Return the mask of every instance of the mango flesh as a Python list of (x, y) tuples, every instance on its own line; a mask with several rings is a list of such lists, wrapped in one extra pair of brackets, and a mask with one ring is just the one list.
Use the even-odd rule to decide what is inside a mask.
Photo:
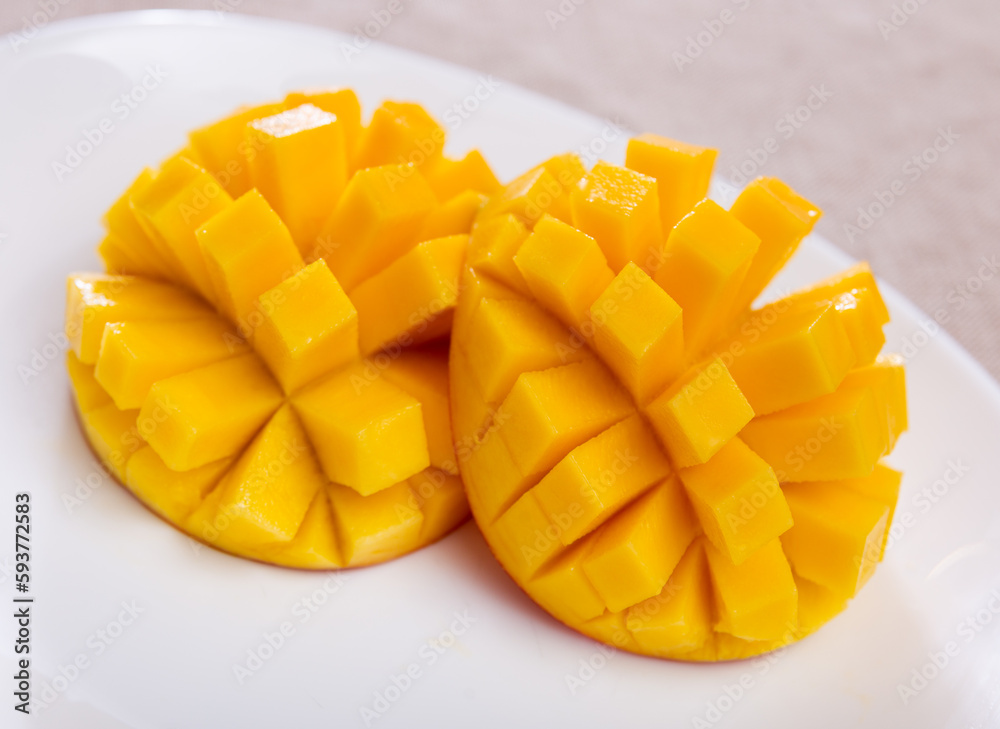
[[(688, 661), (727, 660), (761, 654), (806, 636), (841, 611), (871, 577), (881, 557), (899, 488), (899, 474), (881, 463), (908, 424), (902, 361), (879, 354), (888, 313), (865, 264), (756, 310), (750, 305), (818, 220), (819, 210), (779, 180), (764, 178), (751, 183), (729, 211), (705, 199), (715, 152), (647, 134), (629, 143), (626, 169), (603, 162), (577, 175), (563, 156), (542, 164), (495, 192), (477, 214), (454, 316), (451, 351), (452, 419), (459, 462), (474, 517), (496, 557), (526, 593), (559, 620), (590, 637), (637, 653)], [(555, 177), (559, 170), (577, 181), (562, 189)]]
[(66, 325), (71, 350), (66, 359), (83, 431), (106, 468), (152, 511), (191, 536), (233, 554), (283, 566), (326, 570), (389, 560), (441, 539), (470, 516), (452, 436), (447, 343), (472, 224), (486, 197), (500, 187), (484, 158), (474, 151), (457, 160), (442, 156), (443, 130), (416, 104), (386, 102), (366, 127), (353, 91), (293, 92), (282, 102), (249, 108), (191, 133), (190, 145), (155, 170), (144, 170), (104, 218), (109, 232), (99, 248), (110, 273), (69, 276)]

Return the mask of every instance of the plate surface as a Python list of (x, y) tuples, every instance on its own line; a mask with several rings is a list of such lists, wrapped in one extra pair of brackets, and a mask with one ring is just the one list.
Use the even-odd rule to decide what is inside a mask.
[[(185, 131), (223, 115), (239, 104), (280, 98), (286, 91), (319, 84), (357, 89), (367, 114), (384, 98), (417, 99), (448, 126), (450, 154), (478, 146), (503, 180), (550, 155), (570, 149), (620, 162), (627, 138), (613, 125), (488, 77), (409, 53), (308, 27), (209, 12), (150, 11), (55, 24), (16, 50), (0, 47), (0, 380), (0, 440), (4, 467), (0, 500), (0, 581), (4, 602), (12, 598), (14, 492), (32, 495), (33, 676), (35, 696), (49, 701), (32, 725), (60, 727), (671, 726), (979, 727), (1000, 725), (1000, 488), (1000, 388), (955, 342), (888, 286), (882, 289), (893, 316), (886, 349), (907, 355), (911, 426), (890, 461), (906, 472), (890, 548), (879, 570), (851, 607), (814, 636), (769, 658), (719, 665), (683, 665), (616, 653), (557, 625), (506, 579), (471, 523), (435, 546), (385, 565), (338, 574), (310, 574), (249, 563), (197, 545), (154, 517), (125, 491), (102, 477), (78, 430), (70, 399), (61, 337), (66, 273), (98, 269), (99, 216), (144, 165), (154, 164), (184, 143)], [(770, 292), (810, 283), (851, 263), (843, 253), (812, 235)], [(10, 639), (0, 648), (3, 674), (15, 669)], [(4, 617), (3, 635), (15, 635), (14, 621)], [(734, 191), (720, 187), (713, 194), (728, 199)]]

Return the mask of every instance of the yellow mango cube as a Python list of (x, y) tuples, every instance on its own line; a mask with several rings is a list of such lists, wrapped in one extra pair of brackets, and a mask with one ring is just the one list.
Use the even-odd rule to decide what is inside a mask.
[(661, 228), (658, 187), (655, 179), (630, 169), (598, 161), (571, 194), (572, 224), (597, 241), (613, 271), (620, 272), (630, 261), (649, 271), (663, 243), (663, 233)]
[(760, 238), (760, 246), (750, 265), (735, 302), (734, 313), (748, 308), (797, 249), (800, 242), (810, 232), (822, 213), (816, 206), (798, 194), (783, 182), (775, 178), (759, 177), (751, 182), (739, 195), (730, 210), (733, 216)]
[(752, 313), (740, 326), (738, 335), (714, 346), (715, 352), (724, 362), (755, 413), (760, 416), (806, 402), (834, 391), (857, 360), (843, 322), (832, 302), (826, 301), (808, 307), (768, 308)]
[(494, 429), (488, 432), (483, 438), (468, 449), (465, 461), (469, 464), (468, 475), (469, 482), (475, 484), (475, 500), (477, 509), (486, 523), (491, 523), (501, 514), (511, 507), (513, 503), (523, 496), (534, 483), (534, 479), (527, 477), (518, 469), (508, 448), (498, 432)]
[(822, 586), (805, 579), (798, 575), (794, 575), (799, 598), (798, 619), (800, 631), (807, 633), (813, 632), (845, 609), (848, 601), (842, 597)]
[(143, 444), (137, 428), (138, 410), (120, 410), (111, 402), (81, 413), (81, 421), (90, 443), (99, 460), (119, 481), (124, 482), (126, 465), (132, 454), (141, 448)]
[(676, 224), (669, 234), (655, 279), (684, 311), (685, 352), (696, 357), (728, 320), (746, 273), (759, 247), (759, 238), (727, 211), (711, 200), (704, 200)]
[(94, 377), (94, 366), (83, 364), (72, 350), (67, 353), (66, 361), (68, 374), (71, 382), (78, 411), (82, 414), (94, 409), (112, 403), (111, 398)]
[(823, 586), (845, 599), (851, 599), (872, 575), (881, 556), (882, 547), (888, 527), (889, 507), (878, 501), (830, 482), (818, 483), (788, 484), (784, 493), (795, 524), (780, 539), (788, 561), (799, 576)]
[(248, 156), (252, 183), (284, 221), (302, 253), (310, 254), (315, 246), (315, 240), (324, 222), (336, 204), (347, 182), (348, 161), (343, 128), (335, 115), (308, 104), (304, 105), (252, 121), (247, 126), (247, 142), (255, 147), (255, 153)]
[(782, 482), (816, 481), (860, 478), (870, 474), (878, 460), (888, 452), (889, 399), (883, 394), (888, 388), (888, 380), (880, 385), (846, 379), (834, 393), (784, 410), (755, 418), (743, 430), (740, 436), (750, 447), (774, 468)]
[(470, 322), (472, 330), (465, 352), (470, 368), (485, 402), (493, 404), (501, 401), (508, 393), (521, 372), (541, 370), (584, 359), (587, 353), (581, 342), (575, 347), (565, 330), (550, 316), (537, 306), (524, 300), (512, 299), (484, 299), (477, 308)]
[(797, 588), (790, 568), (779, 541), (775, 539), (762, 547), (740, 564), (735, 564), (709, 541), (706, 546), (717, 612), (715, 629), (745, 640), (791, 640), (798, 626), (798, 609)]
[(569, 612), (574, 620), (585, 621), (598, 617), (606, 611), (606, 603), (591, 583), (584, 572), (584, 562), (591, 545), (591, 540), (583, 540), (561, 554), (535, 575), (530, 582), (533, 596), (547, 609), (553, 612), (557, 617), (564, 612)]
[(360, 103), (354, 91), (350, 89), (339, 89), (337, 90), (317, 90), (301, 92), (293, 92), (287, 95), (283, 104), (286, 109), (293, 109), (304, 104), (309, 104), (336, 116), (343, 132), (349, 172), (353, 172), (356, 167), (354, 163), (358, 150), (363, 129)]
[(471, 191), (490, 196), (502, 187), (479, 150), (472, 150), (459, 160), (455, 160), (440, 156), (436, 161), (425, 167), (424, 172), (428, 182), (441, 202), (451, 200), (463, 192)]
[(870, 475), (856, 479), (847, 479), (834, 482), (814, 482), (818, 484), (829, 484), (855, 492), (887, 506), (889, 510), (885, 532), (879, 553), (879, 560), (883, 559), (899, 495), (902, 477), (902, 473), (889, 467), (882, 463), (878, 463)]
[(668, 578), (700, 529), (682, 487), (676, 478), (671, 478), (655, 487), (626, 508), (618, 518), (602, 527), (595, 537), (583, 564), (585, 574), (611, 610), (620, 611), (660, 593)]
[(533, 232), (520, 246), (513, 260), (532, 295), (544, 306), (569, 326), (580, 329), (589, 318), (590, 307), (614, 279), (614, 273), (608, 265), (606, 258), (594, 239), (560, 220), (546, 215), (536, 224)]
[(505, 419), (499, 430), (521, 474), (538, 475), (550, 469), (574, 448), (634, 412), (631, 400), (605, 368), (591, 359), (545, 370), (521, 374), (500, 407)]
[(291, 541), (298, 531), (313, 500), (326, 484), (300, 423), (289, 405), (279, 409), (240, 456), (219, 485), (221, 492), (217, 508), (228, 520), (224, 538), (225, 542), (251, 546)]
[(213, 175), (232, 197), (239, 197), (252, 188), (252, 183), (247, 158), (255, 149), (248, 145), (245, 135), (246, 125), (256, 119), (273, 115), (286, 108), (283, 103), (271, 103), (257, 106), (241, 108), (231, 115), (213, 123), (190, 132), (189, 137), (190, 144), (197, 154), (202, 165)]
[(341, 552), (346, 566), (358, 566), (374, 562), (412, 550), (418, 543), (423, 524), (423, 514), (415, 504), (415, 498), (408, 483), (404, 481), (367, 496), (362, 495), (350, 488), (334, 484), (329, 486), (330, 495)]
[(533, 489), (533, 493), (550, 519), (554, 521), (561, 515), (569, 514), (572, 506), (577, 514), (559, 536), (566, 546), (600, 526), (648, 487), (666, 478), (671, 469), (653, 434), (640, 415), (635, 414), (612, 426), (574, 449), (551, 469)]
[(258, 547), (259, 553), (264, 560), (277, 564), (302, 569), (328, 570), (345, 566), (336, 537), (336, 528), (329, 496), (330, 490), (328, 486), (317, 492), (303, 519), (295, 536), (290, 542), (278, 542)]
[(678, 474), (685, 487), (707, 537), (729, 560), (738, 565), (743, 563), (764, 546), (792, 527), (792, 518), (775, 474), (771, 467), (739, 438), (734, 436), (708, 462), (679, 470)]
[(465, 521), (469, 514), (469, 508), (462, 481), (458, 476), (434, 468), (430, 468), (408, 479), (411, 490), (423, 516), (420, 538), (422, 542), (429, 543), (443, 537)]
[(225, 458), (187, 471), (179, 472), (169, 469), (152, 448), (147, 445), (139, 449), (128, 459), (125, 470), (125, 483), (131, 492), (152, 511), (172, 523), (184, 523), (216, 486), (233, 462), (231, 458)]
[(381, 373), (387, 380), (418, 400), (421, 404), (431, 466), (453, 475), (458, 475), (458, 464), (453, 442), (450, 409), (448, 363), (447, 349), (437, 348), (406, 349), (387, 364)]
[(514, 257), (531, 232), (516, 215), (508, 213), (490, 218), (476, 224), (471, 233), (468, 252), (468, 263), (477, 270), (487, 274), (506, 286), (521, 294), (528, 294), (529, 290), (520, 271), (515, 264)]
[(98, 274), (71, 274), (67, 280), (67, 295), (65, 332), (72, 350), (83, 364), (96, 365), (106, 324), (116, 322), (157, 320), (166, 321), (181, 321), (215, 317), (214, 312), (202, 302), (185, 290), (166, 284), (135, 277)]
[(469, 236), (458, 235), (426, 241), (418, 244), (384, 269), (350, 291), (350, 298), (359, 313), (359, 342), (362, 354), (368, 355), (390, 345), (406, 346), (432, 341), (446, 335), (451, 329), (453, 311), (458, 299), (458, 281)]
[(181, 275), (186, 283), (210, 301), (214, 301), (214, 292), (205, 262), (195, 232), (210, 218), (232, 204), (232, 199), (212, 175), (185, 158), (181, 157), (164, 165), (148, 187), (130, 196), (131, 205), (140, 223), (149, 237), (154, 240), (161, 254), (166, 256), (174, 265), (174, 270)]
[(160, 279), (168, 278), (172, 271), (156, 250), (154, 244), (139, 223), (131, 206), (130, 199), (132, 195), (136, 195), (151, 185), (156, 173), (146, 167), (137, 177), (125, 192), (106, 212), (103, 219), (107, 234), (99, 246), (98, 251), (106, 265), (106, 270), (111, 273), (143, 276)]
[(473, 190), (466, 190), (438, 206), (425, 218), (418, 236), (419, 240), (426, 240), (457, 235), (467, 235), (471, 232), (476, 215), (487, 199), (485, 195)]
[(286, 392), (291, 393), (320, 376), (358, 357), (358, 312), (321, 258), (260, 296), (258, 305), (262, 313), (261, 320), (253, 334), (254, 347)]
[(139, 430), (159, 456), (173, 471), (186, 471), (234, 454), (243, 447), (278, 408), (283, 400), (281, 391), (257, 356), (252, 353), (226, 359), (195, 370), (157, 381), (150, 389), (139, 414)]
[(369, 124), (363, 131), (360, 142), (356, 167), (360, 169), (390, 164), (411, 164), (419, 168), (434, 162), (440, 157), (445, 141), (445, 132), (423, 107), (414, 103), (386, 101), (376, 109)]
[(259, 192), (251, 190), (235, 201), (233, 205), (211, 218), (196, 233), (206, 264), (218, 307), (244, 331), (249, 332), (253, 329), (260, 314), (256, 309), (258, 297), (303, 268), (303, 259), (286, 225)]
[(694, 539), (683, 554), (660, 593), (630, 607), (627, 612), (626, 626), (638, 645), (649, 655), (672, 656), (701, 647), (713, 632), (711, 584), (703, 539)]
[(638, 402), (643, 404), (661, 392), (682, 368), (687, 327), (686, 311), (682, 314), (681, 307), (636, 264), (629, 261), (590, 307), (590, 316), (593, 326), (593, 346)]
[(667, 234), (679, 220), (692, 210), (697, 203), (707, 197), (717, 150), (688, 144), (654, 134), (645, 133), (630, 139), (626, 153), (626, 166), (656, 180), (658, 189), (660, 218), (663, 232)]
[[(532, 492), (528, 491), (510, 506), (494, 523), (497, 539), (493, 548), (501, 550), (504, 564), (511, 572), (513, 576), (525, 579), (537, 573), (547, 562), (564, 549), (559, 536), (561, 526), (550, 521)], [(573, 515), (568, 515), (566, 521), (571, 519)]]
[(329, 480), (351, 487), (364, 497), (399, 483), (428, 467), (430, 463), (421, 405), (418, 400), (381, 377), (367, 378), (361, 366), (350, 366), (297, 393), (292, 399)]
[(877, 409), (883, 415), (882, 422), (886, 453), (893, 449), (899, 436), (908, 429), (908, 411), (907, 407), (904, 360), (900, 355), (880, 355), (869, 365), (852, 370), (844, 379), (842, 386), (849, 387), (869, 387), (875, 396)]
[(477, 216), (476, 226), (496, 216), (513, 215), (531, 228), (546, 212), (554, 213), (559, 201), (566, 199), (568, 194), (553, 173), (543, 165), (532, 169), (510, 182), (490, 197)]
[(156, 381), (202, 367), (229, 357), (250, 352), (249, 347), (222, 318), (205, 318), (188, 321), (137, 321), (109, 323), (106, 327), (94, 373), (95, 377), (113, 399), (120, 409), (136, 409), (141, 407), (151, 387)]
[(324, 258), (346, 291), (350, 292), (357, 284), (375, 274), (405, 253), (416, 243), (425, 218), (437, 205), (437, 199), (422, 175), (414, 166), (394, 164), (360, 170), (351, 178), (321, 232), (313, 256)]
[(713, 456), (753, 418), (753, 410), (718, 356), (689, 369), (645, 408), (645, 413), (675, 465), (682, 468), (706, 462)]

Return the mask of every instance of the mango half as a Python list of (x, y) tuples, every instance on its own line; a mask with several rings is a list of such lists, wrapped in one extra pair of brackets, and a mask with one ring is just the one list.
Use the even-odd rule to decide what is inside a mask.
[(687, 661), (712, 661), (750, 657), (801, 639), (837, 614), (868, 580), (882, 557), (901, 476), (882, 462), (907, 424), (904, 372), (900, 358), (880, 355), (888, 313), (867, 264), (755, 309), (751, 305), (817, 221), (821, 211), (780, 181), (763, 177), (751, 183), (728, 210), (705, 198), (716, 152), (647, 134), (630, 141), (625, 167), (599, 162), (588, 172), (573, 154), (550, 159), (496, 192), (479, 212), (470, 239), (451, 343), (451, 406), (457, 453), (473, 515), (497, 559), (530, 597), (557, 619), (592, 638), (635, 653)]
[(109, 272), (69, 276), (65, 327), (71, 344), (67, 364), (84, 433), (108, 470), (151, 510), (195, 538), (240, 556), (295, 567), (321, 570), (385, 561), (433, 543), (469, 517), (451, 436), (447, 347), (471, 222), (487, 196), (500, 186), (478, 151), (456, 161), (441, 154), (445, 132), (416, 104), (386, 102), (363, 127), (357, 98), (351, 90), (292, 94), (282, 102), (248, 108), (190, 134), (190, 144), (155, 170), (144, 170), (105, 216), (107, 235), (98, 248)]

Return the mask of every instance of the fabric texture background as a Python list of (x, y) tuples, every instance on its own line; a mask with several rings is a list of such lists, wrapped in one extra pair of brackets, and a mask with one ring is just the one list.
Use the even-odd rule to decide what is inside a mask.
[(996, 377), (1000, 376), (1000, 4), (995, 0), (846, 0), (839, 2), (776, 0), (616, 0), (369, 0), (354, 2), (263, 0), (189, 0), (159, 4), (142, 0), (5, 0), (0, 6), (0, 32), (18, 31), (43, 5), (59, 4), (56, 20), (94, 13), (161, 7), (232, 11), (292, 20), (349, 32), (391, 3), (401, 8), (376, 39), (438, 57), (544, 93), (633, 130), (651, 131), (720, 149), (717, 170), (727, 177), (773, 175), (784, 179), (826, 210), (817, 230), (852, 255), (870, 260), (877, 275), (902, 291), (930, 315), (947, 316), (945, 328)]

